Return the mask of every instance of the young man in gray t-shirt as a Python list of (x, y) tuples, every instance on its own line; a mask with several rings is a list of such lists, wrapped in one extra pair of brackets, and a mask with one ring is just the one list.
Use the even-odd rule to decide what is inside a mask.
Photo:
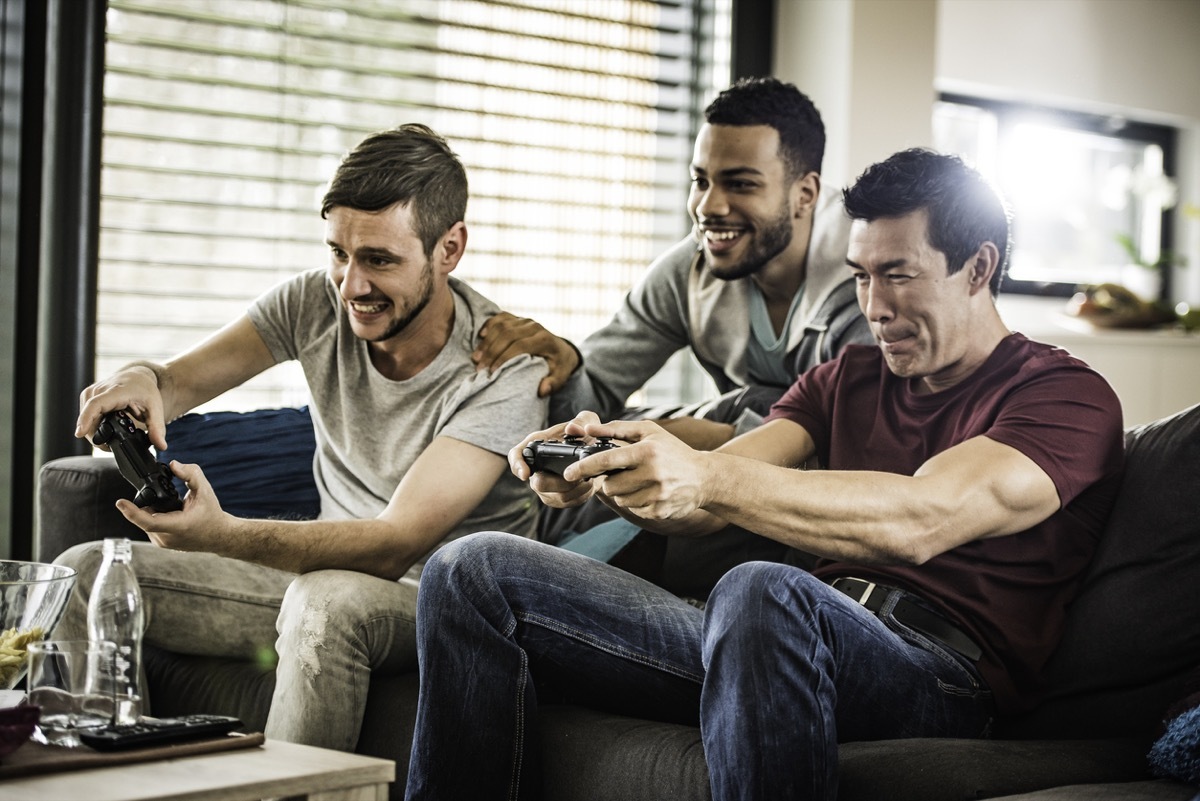
[[(505, 453), (527, 433), (544, 425), (547, 404), (535, 392), (546, 366), (534, 357), (514, 358), (493, 374), (477, 371), (470, 357), (478, 331), (497, 307), (449, 275), (465, 253), (467, 182), (462, 165), (442, 138), (424, 126), (410, 125), (368, 136), (339, 166), (322, 206), (331, 261), (328, 270), (303, 273), (264, 294), (244, 316), (166, 364), (134, 363), (83, 391), (76, 434), (91, 437), (104, 413), (124, 408), (146, 425), (152, 444), (165, 450), (165, 423), (280, 362), (298, 359), (308, 380), (317, 446), (313, 469), (321, 499), (321, 516), (315, 521), (248, 520), (225, 514), (199, 466), (171, 462), (171, 469), (189, 485), (182, 511), (157, 514), (121, 500), (117, 508), (151, 538), (133, 557), (147, 610), (146, 642), (182, 654), (252, 658), (273, 643), (278, 654), (275, 692), (265, 731), (270, 738), (353, 751), (357, 742), (371, 673), (415, 670), (415, 584), (426, 555), (448, 540), (485, 527), (532, 536), (538, 505), (506, 469)], [(99, 542), (72, 548), (58, 559), (80, 572), (59, 636), (84, 637), (87, 598), (100, 560)]]

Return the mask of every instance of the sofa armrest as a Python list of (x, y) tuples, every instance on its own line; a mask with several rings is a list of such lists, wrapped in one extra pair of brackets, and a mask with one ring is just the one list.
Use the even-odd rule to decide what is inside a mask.
[(77, 544), (112, 537), (127, 537), (134, 540), (149, 540), (143, 532), (125, 519), (115, 507), (117, 498), (133, 498), (133, 487), (119, 474), (114, 458), (95, 456), (73, 456), (52, 460), (43, 465), (39, 473), (38, 488), (38, 519), (34, 542), (34, 559), (49, 562), (67, 549)]

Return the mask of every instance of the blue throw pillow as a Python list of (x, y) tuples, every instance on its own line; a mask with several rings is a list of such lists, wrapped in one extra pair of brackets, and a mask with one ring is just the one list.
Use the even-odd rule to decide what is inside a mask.
[[(224, 510), (236, 516), (246, 518), (311, 519), (318, 516), (320, 504), (312, 471), (315, 443), (311, 419), (307, 407), (235, 412), (192, 413), (179, 417), (167, 426), (168, 450), (158, 457), (163, 461), (176, 460), (186, 463), (196, 463), (202, 468)], [(175, 479), (181, 497), (187, 492), (182, 480)]]
[(1200, 696), (1197, 696), (1197, 705), (1169, 721), (1165, 734), (1155, 742), (1149, 754), (1149, 759), (1152, 771), (1155, 775), (1174, 779), (1195, 785), (1200, 785)]

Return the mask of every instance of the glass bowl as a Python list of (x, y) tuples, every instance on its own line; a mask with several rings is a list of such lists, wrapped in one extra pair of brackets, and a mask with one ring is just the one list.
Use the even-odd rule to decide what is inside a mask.
[(25, 675), (28, 665), (26, 647), (29, 642), (47, 639), (62, 615), (76, 578), (75, 570), (62, 566), (33, 562), (0, 560), (0, 690), (11, 690)]

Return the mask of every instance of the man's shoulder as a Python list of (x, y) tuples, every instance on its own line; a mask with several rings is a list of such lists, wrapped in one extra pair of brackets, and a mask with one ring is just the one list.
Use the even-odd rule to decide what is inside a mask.
[(477, 333), (487, 319), (499, 312), (501, 308), (494, 302), (466, 282), (453, 276), (448, 276), (449, 288), (461, 301), (462, 305), (470, 316), (470, 329), (473, 334)]
[(1032, 339), (1018, 332), (1013, 332), (1001, 342), (998, 348), (1006, 359), (1022, 365), (1029, 371), (1040, 371), (1070, 368), (1092, 369), (1085, 361), (1060, 346)]

